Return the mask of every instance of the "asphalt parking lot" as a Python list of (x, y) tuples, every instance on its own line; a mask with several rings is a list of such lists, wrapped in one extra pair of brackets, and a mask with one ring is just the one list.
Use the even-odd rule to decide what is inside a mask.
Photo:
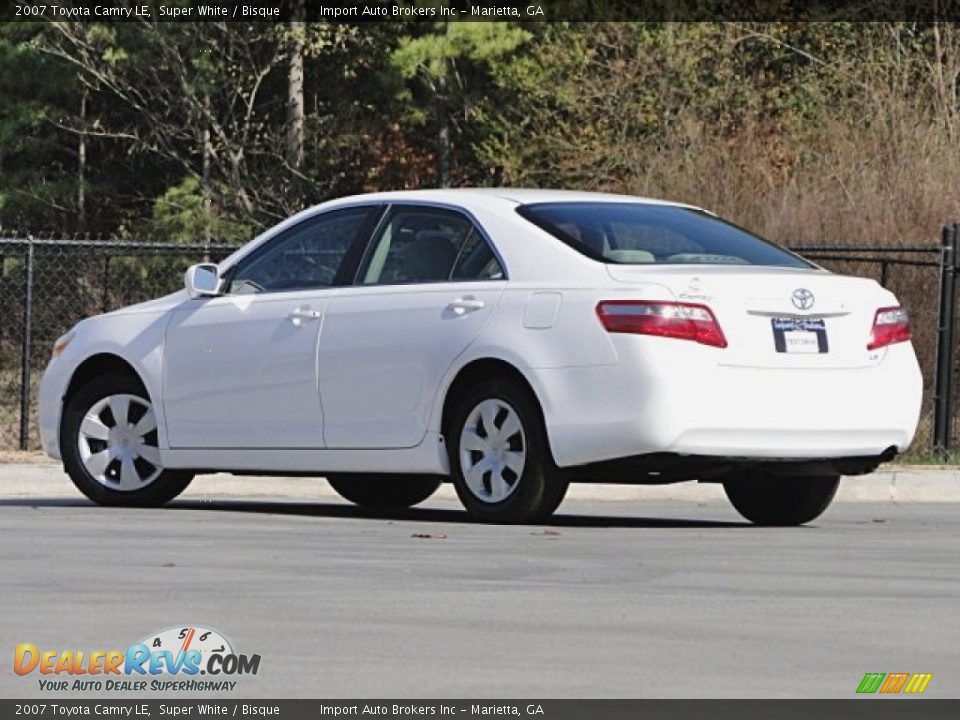
[(716, 494), (630, 502), (577, 499), (566, 502), (551, 525), (504, 527), (472, 523), (453, 500), (441, 497), (418, 509), (392, 515), (366, 515), (324, 493), (304, 501), (276, 494), (259, 498), (211, 492), (192, 494), (162, 510), (98, 509), (77, 496), (51, 466), (34, 470), (48, 483), (29, 496), (0, 492), (0, 605), (3, 609), (0, 697), (41, 697), (36, 674), (23, 679), (10, 672), (13, 645), (27, 641), (49, 649), (121, 649), (160, 628), (198, 623), (223, 631), (240, 652), (262, 655), (260, 674), (241, 678), (230, 697), (851, 697), (865, 672), (933, 672), (927, 697), (960, 697), (960, 503), (839, 502), (809, 528), (764, 529), (747, 526)]

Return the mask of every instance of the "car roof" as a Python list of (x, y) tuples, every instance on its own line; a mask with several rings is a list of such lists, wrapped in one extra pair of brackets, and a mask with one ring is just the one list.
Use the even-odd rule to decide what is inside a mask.
[(532, 188), (449, 188), (445, 189), (425, 189), (378, 192), (352, 195), (330, 200), (303, 210), (257, 236), (252, 242), (240, 248), (221, 262), (221, 266), (232, 264), (280, 232), (311, 216), (324, 211), (361, 204), (400, 202), (410, 202), (433, 203), (463, 208), (469, 212), (477, 210), (480, 205), (489, 206), (490, 201), (503, 203), (506, 207), (511, 209), (524, 204), (554, 202), (626, 202), (699, 209), (692, 205), (664, 200), (612, 193)]
[(512, 204), (521, 204), (555, 202), (628, 202), (683, 207), (695, 207), (688, 204), (658, 199), (610, 193), (567, 190), (520, 188), (450, 188), (446, 189), (426, 189), (380, 192), (350, 196), (324, 203), (324, 208), (342, 204), (353, 204), (359, 202), (395, 201), (448, 203), (466, 206), (470, 205), (471, 200), (490, 199), (499, 199)]

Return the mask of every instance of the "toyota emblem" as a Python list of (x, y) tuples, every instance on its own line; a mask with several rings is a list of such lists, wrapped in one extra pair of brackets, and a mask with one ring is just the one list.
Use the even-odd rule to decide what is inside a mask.
[(808, 310), (813, 307), (815, 300), (813, 293), (809, 290), (804, 288), (798, 288), (792, 294), (791, 299), (794, 306), (800, 310)]

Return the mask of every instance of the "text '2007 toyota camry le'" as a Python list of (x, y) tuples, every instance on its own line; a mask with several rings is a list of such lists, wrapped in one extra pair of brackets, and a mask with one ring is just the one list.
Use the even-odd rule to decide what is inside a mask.
[(82, 321), (57, 341), (40, 390), (40, 419), (44, 446), (88, 498), (105, 505), (159, 505), (176, 497), (199, 471), (325, 475), (340, 495), (365, 507), (394, 508), (419, 504), (449, 479), (471, 515), (492, 522), (536, 522), (554, 513), (571, 482), (662, 483), (690, 480), (721, 483), (737, 511), (757, 524), (794, 525), (815, 519), (831, 502), (842, 474), (866, 474), (908, 447), (918, 422), (922, 384), (906, 311), (892, 294), (872, 280), (836, 275), (694, 206), (624, 196), (543, 190), (467, 189), (393, 192), (343, 198), (309, 209), (271, 229), (222, 262), (192, 266), (179, 293)]

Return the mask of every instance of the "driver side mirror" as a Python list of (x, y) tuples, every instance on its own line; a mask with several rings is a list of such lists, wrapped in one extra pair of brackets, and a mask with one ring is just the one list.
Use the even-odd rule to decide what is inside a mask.
[(184, 281), (188, 296), (192, 299), (203, 297), (210, 297), (219, 295), (220, 278), (218, 266), (211, 263), (203, 263), (191, 266), (185, 271)]

